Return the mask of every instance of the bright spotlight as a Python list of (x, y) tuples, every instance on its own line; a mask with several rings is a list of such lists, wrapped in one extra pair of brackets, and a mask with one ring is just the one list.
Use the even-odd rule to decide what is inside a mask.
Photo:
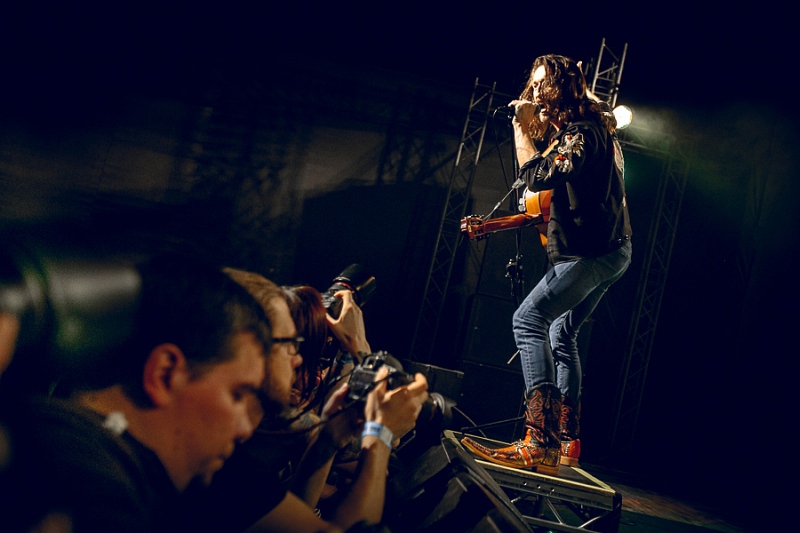
[(633, 116), (633, 112), (629, 107), (624, 105), (620, 105), (613, 109), (613, 113), (616, 119), (617, 123), (617, 129), (621, 130), (629, 126), (632, 121)]

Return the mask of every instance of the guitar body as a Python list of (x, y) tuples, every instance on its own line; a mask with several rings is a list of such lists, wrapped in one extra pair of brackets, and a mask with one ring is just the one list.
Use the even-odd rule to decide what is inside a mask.
[(525, 213), (532, 216), (536, 216), (541, 215), (545, 223), (549, 222), (550, 214), (551, 194), (551, 190), (546, 190), (535, 192), (526, 189), (524, 196)]
[(526, 189), (523, 200), (525, 205), (525, 213), (534, 216), (541, 216), (542, 222), (536, 224), (542, 246), (546, 247), (547, 241), (547, 227), (550, 217), (551, 190), (546, 190), (535, 192)]
[(526, 189), (524, 196), (520, 200), (520, 211), (524, 211), (524, 214), (501, 217), (485, 220), (481, 217), (474, 215), (466, 217), (461, 221), (461, 232), (467, 235), (470, 240), (480, 240), (495, 232), (533, 225), (537, 227), (542, 245), (546, 247), (547, 239), (547, 227), (550, 216), (551, 190), (535, 192)]

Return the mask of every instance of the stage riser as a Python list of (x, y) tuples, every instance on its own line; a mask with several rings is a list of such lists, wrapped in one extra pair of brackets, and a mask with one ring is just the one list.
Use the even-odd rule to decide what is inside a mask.
[(441, 532), (445, 531), (482, 533), (507, 532), (528, 532), (529, 528), (503, 490), (471, 456), (448, 438), (421, 456), (404, 470), (390, 478), (384, 522), (392, 531)]

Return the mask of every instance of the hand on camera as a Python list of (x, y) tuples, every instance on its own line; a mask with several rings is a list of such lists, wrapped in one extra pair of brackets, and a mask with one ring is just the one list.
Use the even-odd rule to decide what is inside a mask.
[(352, 291), (341, 290), (335, 293), (335, 297), (342, 299), (342, 308), (338, 318), (334, 320), (330, 315), (326, 315), (330, 328), (340, 343), (342, 350), (357, 357), (359, 353), (371, 353), (370, 347), (366, 339), (365, 328), (362, 309), (354, 302)]
[(388, 368), (384, 366), (377, 371), (375, 380), (379, 383), (367, 397), (364, 413), (366, 421), (373, 421), (383, 425), (393, 432), (395, 441), (400, 438), (415, 427), (417, 418), (428, 397), (428, 386), (426, 378), (420, 373), (416, 374), (412, 383), (387, 391), (387, 383), (385, 379), (388, 375)]
[[(347, 402), (348, 387), (344, 385), (332, 393), (326, 402), (321, 415), (329, 420), (322, 429), (328, 433), (337, 449), (344, 448), (355, 437), (359, 434), (360, 428), (363, 421), (363, 414), (357, 409), (345, 409)], [(338, 414), (343, 409), (345, 412)]]

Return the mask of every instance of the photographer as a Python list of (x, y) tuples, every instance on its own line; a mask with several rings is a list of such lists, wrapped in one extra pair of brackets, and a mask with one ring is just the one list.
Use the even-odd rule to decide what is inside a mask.
[[(247, 289), (265, 308), (273, 328), (273, 354), (268, 359), (276, 364), (268, 365), (263, 395), (264, 415), (254, 436), (238, 449), (208, 488), (194, 494), (186, 509), (187, 526), (206, 531), (235, 531), (247, 528), (251, 531), (337, 531), (378, 524), (382, 517), (388, 465), (393, 439), (411, 430), (427, 397), (427, 381), (419, 373), (412, 383), (389, 390), (385, 378), (389, 369), (383, 368), (376, 375), (377, 386), (366, 395), (365, 402), (347, 402), (347, 386), (331, 394), (322, 412), (324, 428), (306, 455), (305, 465), (293, 477), (293, 488), (302, 480), (310, 484), (302, 499), (283, 485), (279, 474), (286, 469), (286, 462), (277, 465), (273, 453), (279, 441), (293, 435), (280, 424), (279, 412), (291, 403), (292, 389), (298, 379), (295, 373), (301, 359), (297, 349), (301, 341), (286, 301), (278, 287), (258, 274), (227, 268), (227, 274)], [(330, 521), (324, 521), (314, 513), (311, 505), (318, 495), (334, 455), (342, 445), (360, 433), (361, 439), (358, 474)], [(345, 292), (338, 295), (342, 302), (342, 313), (332, 326), (333, 332), (345, 330), (354, 350), (369, 348), (363, 333), (363, 323), (352, 302), (352, 295)], [(363, 430), (351, 417), (366, 419)]]
[(372, 352), (366, 337), (363, 314), (351, 291), (347, 290), (331, 291), (331, 297), (338, 300), (335, 319), (326, 307), (322, 294), (315, 288), (305, 285), (281, 287), (299, 333), (304, 337), (302, 354), (304, 359), (298, 370), (297, 397), (293, 404), (297, 408), (305, 408), (310, 404), (313, 396), (326, 395), (343, 384), (343, 377), (349, 374), (365, 355)]
[[(8, 512), (0, 512), (0, 531), (50, 530), (41, 523), (60, 512), (69, 524), (67, 531), (155, 532), (175, 530), (176, 505), (193, 479), (209, 481), (240, 442), (248, 438), (255, 429), (248, 419), (248, 400), (262, 384), (271, 333), (265, 312), (248, 293), (213, 266), (182, 257), (158, 257), (135, 268), (136, 303), (131, 316), (131, 331), (120, 344), (103, 351), (105, 356), (74, 376), (81, 387), (69, 401), (35, 393), (29, 398), (14, 390), (2, 398), (3, 420), (12, 439), (14, 456), (0, 483), (0, 494)], [(96, 335), (99, 329), (88, 327), (87, 332)], [(108, 303), (120, 304), (116, 294)], [(17, 345), (15, 356), (23, 355)]]
[[(298, 430), (318, 424), (327, 408), (322, 405), (339, 394), (350, 394), (345, 387), (349, 375), (363, 356), (371, 351), (366, 338), (362, 312), (349, 291), (336, 290), (330, 295), (338, 299), (337, 318), (331, 316), (319, 291), (309, 285), (281, 287), (298, 332), (304, 338), (302, 346), (303, 361), (298, 370), (298, 379), (294, 391), (291, 410), (285, 417), (293, 420), (289, 429)], [(337, 489), (325, 483), (335, 460), (340, 463), (342, 454), (355, 463), (360, 449), (358, 425), (363, 423), (363, 416), (353, 408), (335, 423), (327, 424), (305, 433), (312, 446), (307, 450), (293, 479), (291, 490), (312, 507), (317, 507), (320, 499), (329, 497)], [(333, 347), (339, 351), (332, 357), (327, 357)]]

